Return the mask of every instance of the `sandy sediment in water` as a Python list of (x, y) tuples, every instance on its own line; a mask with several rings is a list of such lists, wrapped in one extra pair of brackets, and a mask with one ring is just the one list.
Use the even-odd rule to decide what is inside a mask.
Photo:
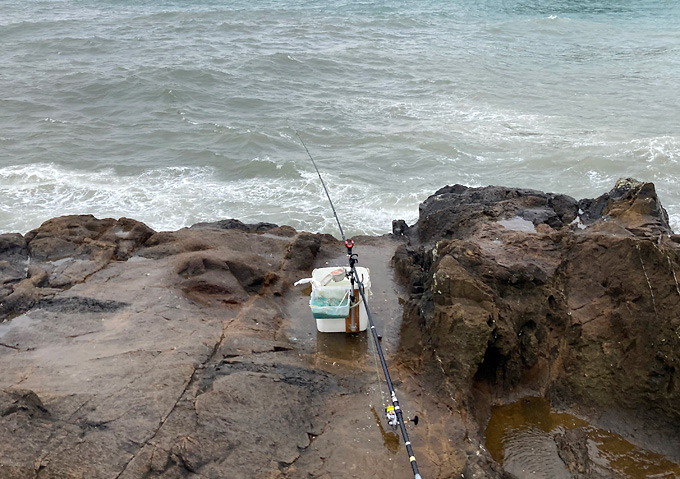
[[(345, 247), (334, 238), (269, 224), (245, 225), (233, 219), (170, 232), (155, 232), (135, 220), (71, 216), (52, 219), (30, 233), (0, 235), (0, 420), (0, 477), (176, 478), (185, 477), (278, 478), (413, 477), (402, 440), (382, 420), (387, 391), (368, 335), (318, 334), (307, 305), (309, 289), (291, 285), (317, 267), (346, 264)], [(422, 205), (420, 222), (410, 227), (397, 221), (392, 236), (355, 238), (360, 264), (371, 270), (370, 305), (405, 416), (419, 415), (419, 426), (407, 425), (423, 478), (510, 477), (485, 451), (483, 434), (491, 406), (528, 395), (541, 395), (663, 450), (680, 426), (677, 317), (678, 238), (670, 230), (652, 186), (628, 181), (595, 200), (576, 201), (566, 196), (503, 188), (471, 189), (459, 186), (443, 188)], [(634, 420), (644, 410), (645, 426), (633, 433)]]

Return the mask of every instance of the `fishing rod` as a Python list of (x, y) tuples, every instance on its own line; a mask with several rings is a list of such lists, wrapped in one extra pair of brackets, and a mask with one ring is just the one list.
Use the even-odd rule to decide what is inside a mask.
[(422, 479), (419, 471), (414, 453), (405, 424), (403, 416), (387, 366), (366, 297), (363, 281), (359, 275), (356, 268), (356, 263), (358, 263), (358, 255), (351, 252), (355, 241), (346, 239), (339, 219), (328, 190), (316, 164), (311, 154), (298, 132), (295, 131), (296, 135), (302, 144), (309, 157), (312, 162), (322, 184), (338, 225), (343, 240), (347, 249), (350, 271), (348, 274), (352, 284), (352, 293), (354, 290), (355, 281), (359, 288), (359, 293), (367, 314), (371, 332), (376, 348), (390, 394), (393, 407), (402, 436), (404, 440), (409, 459), (415, 479)]

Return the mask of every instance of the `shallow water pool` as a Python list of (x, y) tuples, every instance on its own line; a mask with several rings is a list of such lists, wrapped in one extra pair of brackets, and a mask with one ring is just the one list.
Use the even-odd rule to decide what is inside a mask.
[(548, 400), (541, 398), (525, 398), (517, 402), (502, 406), (494, 407), (486, 432), (486, 441), (487, 447), (493, 458), (519, 479), (532, 478), (560, 479), (573, 477), (559, 456), (555, 436), (561, 434), (570, 429), (583, 428), (587, 435), (587, 444), (588, 454), (595, 478), (601, 475), (596, 472), (601, 471), (604, 477), (612, 476), (630, 479), (646, 478), (663, 479), (674, 479), (680, 477), (680, 465), (670, 461), (663, 456), (646, 450), (631, 443), (618, 434), (592, 426), (587, 422), (570, 414), (557, 412), (551, 409)]

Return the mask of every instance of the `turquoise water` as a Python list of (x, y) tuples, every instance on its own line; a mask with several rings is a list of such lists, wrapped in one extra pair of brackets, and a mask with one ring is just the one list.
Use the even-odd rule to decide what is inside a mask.
[(418, 204), (444, 184), (519, 186), (569, 194), (577, 198), (596, 196), (610, 189), (619, 177), (630, 176), (654, 182), (675, 230), (680, 230), (680, 31), (680, 2), (641, 0), (451, 1), (373, 2), (327, 1), (202, 1), (3, 1), (0, 25), (0, 232), (27, 231), (54, 216), (79, 213), (140, 219), (156, 230), (175, 229), (195, 223), (233, 217), (246, 222), (269, 221), (311, 231), (338, 232), (314, 168), (297, 138), (298, 131), (320, 166), (347, 234), (389, 232), (392, 219), (416, 220)]

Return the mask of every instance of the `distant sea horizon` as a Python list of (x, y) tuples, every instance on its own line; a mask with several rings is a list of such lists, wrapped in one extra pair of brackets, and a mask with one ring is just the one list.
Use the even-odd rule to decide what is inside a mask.
[(298, 136), (302, 137), (324, 177), (347, 235), (388, 233), (393, 219), (417, 220), (418, 205), (439, 188), (458, 183), (473, 187), (499, 185), (567, 194), (577, 199), (596, 197), (610, 190), (622, 176), (653, 182), (674, 230), (680, 231), (680, 2), (671, 1), (548, 0), (540, 3), (517, 0), (467, 2), (432, 0), (364, 2), (336, 1), (179, 1), (7, 0), (0, 18), (0, 185), (0, 233), (29, 231), (50, 218), (70, 214), (136, 218), (158, 231), (179, 229), (200, 222), (236, 218), (247, 223), (270, 222), (338, 236), (337, 227), (319, 180)]

